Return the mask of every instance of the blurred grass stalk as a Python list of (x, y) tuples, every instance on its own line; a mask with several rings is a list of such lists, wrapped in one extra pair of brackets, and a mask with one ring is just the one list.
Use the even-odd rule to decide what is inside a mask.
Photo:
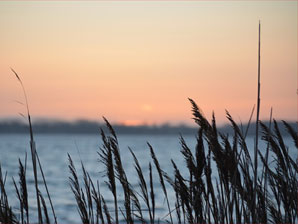
[[(48, 189), (44, 174), (42, 168), (36, 149), (36, 145), (34, 139), (33, 131), (30, 113), (29, 108), (28, 100), (25, 88), (21, 79), (17, 73), (18, 72), (14, 71), (11, 67), (12, 72), (14, 73), (20, 84), (22, 88), (25, 100), (26, 109), (29, 128), (30, 138), (30, 145), (32, 161), (34, 178), (35, 189), (38, 213), (38, 221), (39, 223), (43, 223), (44, 221), (42, 217), (42, 213), (41, 204), (40, 200), (42, 200), (42, 204), (44, 209), (44, 214), (46, 218), (45, 222), (49, 222), (48, 217), (47, 211), (46, 204), (42, 195), (39, 189), (38, 183), (37, 164), (37, 160), (42, 177), (43, 181), (51, 207), (54, 219), (54, 222), (57, 223), (57, 220), (54, 209)], [(23, 181), (22, 184), (26, 184)], [(23, 221), (23, 215), (22, 217), (22, 223)]]

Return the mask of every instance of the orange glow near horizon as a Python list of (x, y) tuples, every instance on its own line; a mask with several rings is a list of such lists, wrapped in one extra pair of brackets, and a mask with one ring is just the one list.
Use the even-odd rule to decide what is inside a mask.
[(0, 1), (0, 118), (17, 117), (19, 112), (24, 113), (24, 107), (14, 101), (24, 101), (21, 89), (9, 67), (14, 68), (21, 77), (26, 89), (33, 118), (45, 117), (69, 120), (80, 119), (100, 120), (103, 115), (112, 122), (130, 125), (171, 123), (176, 124), (183, 123), (192, 124), (191, 108), (187, 98), (193, 98), (209, 119), (213, 110), (219, 123), (226, 123), (225, 108), (229, 111), (236, 121), (246, 122), (256, 101), (257, 87), (257, 55), (258, 21), (262, 23), (261, 46), (261, 119), (268, 119), (271, 106), (275, 119), (297, 120), (297, 1), (224, 1), (216, 2), (190, 1), (186, 2), (172, 1), (146, 1), (142, 2), (130, 1), (98, 1), (82, 2), (78, 1), (54, 2)]
[(147, 125), (151, 125), (143, 122), (144, 121), (136, 120), (125, 120), (123, 121), (118, 123), (118, 124), (126, 126), (136, 126)]

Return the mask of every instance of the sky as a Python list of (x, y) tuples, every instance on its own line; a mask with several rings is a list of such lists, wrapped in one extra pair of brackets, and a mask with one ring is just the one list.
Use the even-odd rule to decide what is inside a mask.
[(206, 117), (210, 120), (213, 110), (219, 125), (227, 122), (225, 110), (229, 111), (236, 121), (247, 122), (253, 107), (257, 101), (258, 35), (259, 19), (261, 23), (261, 102), (260, 119), (267, 120), (272, 106), (274, 119), (297, 120), (297, 1), (122, 1), (0, 1), (0, 118), (17, 117), (19, 113), (25, 113), (25, 107), (16, 101), (24, 102), (22, 90), (10, 68), (14, 69), (22, 79), (27, 92), (30, 110), (33, 119), (44, 118), (68, 120), (85, 119), (101, 121), (103, 115), (112, 122), (129, 125), (170, 123), (171, 124), (193, 124), (190, 104), (188, 98), (193, 99), (203, 111)]

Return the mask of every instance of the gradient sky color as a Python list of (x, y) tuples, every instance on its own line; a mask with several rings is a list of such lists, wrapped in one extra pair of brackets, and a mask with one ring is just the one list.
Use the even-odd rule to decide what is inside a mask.
[(24, 101), (20, 86), (10, 70), (10, 66), (19, 73), (27, 90), (31, 112), (34, 118), (42, 117), (71, 120), (82, 118), (101, 121), (101, 116), (106, 116), (110, 121), (128, 124), (191, 123), (191, 108), (187, 98), (194, 99), (209, 119), (213, 110), (219, 123), (225, 123), (225, 109), (229, 110), (236, 121), (246, 122), (256, 101), (257, 89), (257, 56), (258, 24), (261, 19), (261, 119), (268, 119), (271, 107), (273, 107), (273, 116), (278, 119), (297, 120), (297, 1), (191, 1), (185, 2), (173, 1), (81, 1), (41, 1), (0, 1), (0, 118), (17, 117), (19, 112), (24, 113), (26, 108), (14, 101)]

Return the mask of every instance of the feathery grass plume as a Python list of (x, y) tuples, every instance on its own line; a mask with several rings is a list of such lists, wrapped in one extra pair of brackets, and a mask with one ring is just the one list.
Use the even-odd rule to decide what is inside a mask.
[(207, 130), (211, 129), (211, 127), (209, 123), (206, 119), (204, 115), (203, 114), (203, 113), (197, 105), (193, 100), (189, 98), (188, 100), (189, 100), (192, 106), (193, 117), (194, 115), (193, 119), (203, 130)]
[[(276, 155), (277, 161), (276, 160), (278, 168), (284, 170), (282, 171), (286, 171), (287, 167), (286, 167), (287, 165), (283, 154), (281, 149), (280, 149), (279, 145), (277, 141), (277, 136), (273, 136), (275, 135), (269, 131), (268, 127), (261, 123), (261, 127), (263, 128), (264, 136), (263, 135), (263, 140), (269, 142), (272, 152)], [(276, 133), (275, 131), (274, 133)], [(275, 130), (276, 132), (276, 129)]]
[(78, 208), (77, 208), (81, 219), (83, 224), (89, 224), (90, 222), (89, 216), (88, 215), (88, 211), (87, 204), (85, 198), (84, 193), (80, 186), (76, 170), (70, 155), (68, 154), (69, 165), (68, 165), (70, 173), (71, 173), (71, 177), (69, 177), (70, 185), (72, 191), (75, 197), (77, 204)]
[(117, 136), (115, 131), (114, 130), (112, 126), (109, 122), (104, 116), (103, 119), (105, 122), (105, 123), (109, 130), (116, 142), (118, 142)]
[(287, 122), (283, 121), (283, 123), (286, 128), (288, 132), (292, 138), (296, 147), (297, 149), (298, 147), (297, 133), (293, 130), (293, 129)]
[[(289, 155), (288, 151), (285, 146), (281, 135), (278, 127), (276, 121), (274, 121), (274, 134), (270, 132), (270, 131), (265, 125), (261, 123), (263, 130), (264, 134), (263, 139), (270, 144), (270, 148), (273, 153), (275, 167), (275, 171), (269, 168), (264, 158), (260, 156), (264, 165), (265, 165), (268, 172), (269, 185), (277, 203), (277, 209), (272, 202), (269, 206), (271, 215), (273, 218), (274, 222), (279, 221), (289, 223), (293, 223), (297, 218), (297, 196), (298, 192), (297, 179), (297, 165)], [(271, 168), (273, 165), (271, 163)]]
[(226, 109), (226, 116), (227, 118), (230, 122), (235, 133), (238, 137), (240, 146), (240, 150), (238, 159), (240, 159), (240, 157), (242, 153), (242, 150), (245, 154), (245, 159), (249, 166), (253, 167), (252, 162), (247, 145), (245, 140), (245, 136), (243, 136), (238, 126), (234, 120), (233, 119), (229, 112)]
[(24, 85), (23, 85), (22, 81), (17, 73), (11, 68), (12, 71), (15, 75), (21, 85), (23, 92), (25, 100), (26, 105), (28, 122), (29, 126), (30, 138), (30, 142), (31, 154), (32, 158), (33, 170), (35, 186), (36, 196), (38, 212), (38, 217), (39, 223), (42, 223), (42, 217), (40, 201), (38, 183), (37, 171), (36, 160), (36, 147), (33, 135), (33, 130), (32, 126), (30, 113), (29, 110), (29, 106), (27, 97)]
[(213, 116), (212, 125), (211, 126), (204, 116), (202, 112), (196, 104), (192, 99), (189, 99), (192, 105), (192, 109), (195, 121), (203, 131), (203, 133), (205, 136), (207, 140), (207, 142), (214, 156), (214, 160), (215, 160), (220, 172), (225, 173), (223, 161), (224, 153), (222, 148), (218, 140), (218, 138), (215, 121), (213, 114)]
[[(227, 188), (229, 182), (230, 184), (231, 182), (231, 187), (237, 187), (241, 189), (241, 187), (240, 182), (241, 182), (240, 178), (240, 174), (238, 170), (237, 149), (237, 134), (235, 134), (234, 138), (233, 142), (234, 140), (233, 149), (229, 141), (227, 136), (222, 135), (221, 138), (223, 139), (225, 160), (225, 165), (227, 178), (228, 182), (225, 183)], [(230, 191), (229, 187), (225, 190), (229, 193)]]
[[(187, 167), (189, 171), (190, 181), (189, 190), (190, 188), (190, 194), (192, 198), (193, 185), (192, 182), (192, 178), (196, 172), (196, 175), (198, 171), (196, 165), (195, 167), (195, 162), (191, 151), (187, 145), (183, 137), (181, 135), (180, 137), (180, 143), (182, 147), (181, 151), (180, 151), (184, 157), (186, 164)], [(191, 200), (193, 199), (191, 198), (190, 198)]]
[(171, 211), (168, 198), (167, 192), (164, 181), (163, 176), (167, 175), (161, 168), (155, 154), (152, 146), (147, 142), (147, 144), (150, 150), (151, 156), (152, 158), (158, 173), (161, 185), (165, 196), (169, 213), (171, 221), (171, 223), (173, 223), (172, 214), (171, 216)]
[(101, 128), (101, 136), (103, 141), (103, 145), (98, 153), (100, 157), (100, 161), (105, 165), (106, 169), (106, 175), (108, 178), (108, 182), (105, 181), (105, 182), (112, 193), (114, 198), (114, 206), (115, 214), (116, 224), (118, 224), (118, 204), (117, 193), (116, 184), (114, 167), (113, 158), (113, 154), (110, 141), (109, 140), (106, 136), (103, 130)]
[[(285, 163), (289, 163), (290, 162), (289, 159), (288, 153), (282, 137), (280, 132), (279, 128), (275, 119), (273, 119), (274, 128), (276, 136), (277, 141), (279, 145), (280, 150), (283, 156)], [(287, 170), (284, 171), (287, 172)]]
[[(187, 145), (183, 137), (180, 137), (180, 143), (182, 147), (181, 152), (183, 155), (185, 159), (187, 167), (189, 171), (190, 176), (189, 181), (189, 197), (191, 206), (193, 209), (195, 214), (194, 218), (194, 222), (199, 223), (203, 222), (204, 221), (203, 214), (203, 207), (201, 198), (202, 194), (205, 194), (205, 191), (201, 177), (205, 163), (204, 160), (204, 152), (202, 152), (200, 148), (199, 150), (197, 145), (196, 150), (196, 157), (193, 156), (191, 151)], [(198, 160), (196, 161), (195, 162), (195, 157)]]
[[(154, 223), (153, 218), (152, 212), (151, 211), (151, 207), (149, 201), (149, 196), (147, 186), (145, 179), (143, 175), (143, 172), (139, 163), (138, 160), (135, 155), (131, 149), (132, 148), (129, 148), (130, 152), (132, 155), (134, 159), (135, 164), (135, 168), (137, 172), (139, 179), (139, 186), (141, 190), (141, 194), (140, 194), (146, 205), (148, 210), (150, 221), (150, 223)], [(140, 216), (141, 221), (143, 218), (142, 213), (143, 212), (139, 211), (140, 215)]]
[(175, 175), (175, 179), (178, 181), (174, 183), (176, 184), (175, 189), (178, 193), (180, 196), (181, 202), (186, 208), (186, 214), (188, 222), (189, 224), (194, 223), (193, 220), (192, 209), (190, 201), (190, 194), (189, 190), (187, 186), (184, 182), (184, 178), (181, 176), (180, 172), (175, 163), (172, 159), (171, 161), (174, 168)]
[[(298, 148), (297, 135), (297, 131), (296, 133), (293, 129), (287, 122), (283, 121), (283, 123), (286, 128), (288, 132), (292, 138), (294, 142), (296, 148)], [(289, 158), (289, 160), (293, 168), (296, 172), (297, 174), (298, 170), (298, 165), (297, 160), (298, 158), (296, 158), (296, 163), (288, 154), (287, 152), (287, 154)]]
[(107, 138), (109, 143), (106, 147), (110, 147), (114, 157), (116, 176), (117, 178), (120, 182), (121, 183), (124, 195), (124, 203), (126, 215), (126, 221), (129, 223), (133, 223), (131, 207), (131, 200), (132, 198), (134, 202), (138, 202), (135, 200), (137, 200), (132, 191), (126, 176), (126, 174), (122, 165), (118, 141), (116, 134), (114, 130), (108, 121), (104, 116), (103, 118), (109, 130), (112, 135)]
[[(284, 176), (288, 179), (292, 177), (293, 175), (293, 170), (291, 166), (292, 164), (294, 168), (298, 166), (297, 165), (291, 157), (290, 157), (288, 149), (290, 148), (286, 147), (286, 146), (284, 142), (283, 137), (280, 132), (279, 128), (276, 121), (274, 120), (273, 119), (274, 123), (274, 127), (276, 135), (279, 145), (280, 148), (283, 155), (284, 159), (287, 164), (287, 170), (284, 171)], [(296, 134), (297, 136), (297, 133)]]

